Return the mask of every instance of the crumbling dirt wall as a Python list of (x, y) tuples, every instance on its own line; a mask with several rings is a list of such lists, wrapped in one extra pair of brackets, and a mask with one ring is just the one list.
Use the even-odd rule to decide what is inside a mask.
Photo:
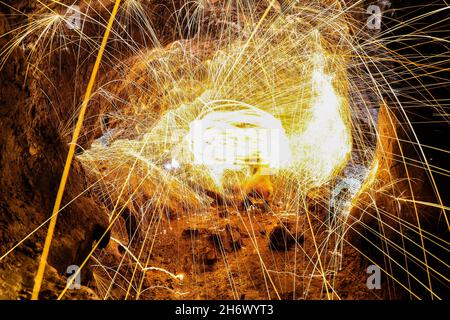
[[(82, 82), (76, 90), (71, 83), (71, 76), (75, 71), (74, 56), (69, 53), (62, 57), (64, 63), (60, 64), (53, 60), (37, 69), (25, 62), (26, 43), (14, 50), (0, 74), (0, 146), (1, 150), (0, 169), (0, 239), (2, 255), (38, 227), (37, 231), (0, 263), (1, 276), (0, 297), (14, 299), (19, 296), (29, 297), (34, 280), (34, 276), (47, 227), (38, 228), (50, 216), (68, 148), (67, 144), (70, 137), (62, 135), (61, 126), (69, 122), (73, 114), (73, 104), (78, 105), (78, 101), (73, 102), (72, 97), (81, 97)], [(89, 184), (80, 165), (75, 162), (72, 167), (63, 202), (63, 206), (80, 194), (76, 201), (67, 206), (60, 216), (48, 264), (57, 270), (53, 276), (53, 282), (58, 281), (58, 273), (63, 274), (69, 265), (78, 264), (100, 230), (104, 230), (107, 223), (107, 218), (105, 209), (87, 188)], [(1, 12), (0, 34), (4, 34), (13, 29), (15, 25), (22, 17), (16, 18), (12, 9), (2, 5)], [(13, 3), (17, 9), (28, 12), (34, 9), (35, 1), (22, 1)], [(91, 63), (86, 63), (83, 73), (88, 74)], [(2, 44), (7, 43), (11, 36), (1, 38)]]

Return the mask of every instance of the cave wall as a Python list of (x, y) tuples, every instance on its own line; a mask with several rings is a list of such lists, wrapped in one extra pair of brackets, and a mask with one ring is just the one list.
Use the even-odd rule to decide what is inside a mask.
[[(92, 52), (86, 39), (102, 39), (104, 27), (87, 21), (83, 27), (86, 42), (80, 46), (86, 49), (79, 50), (79, 43), (71, 41), (70, 37), (49, 56), (38, 57), (38, 64), (29, 63), (36, 34), (25, 38), (9, 55), (0, 74), (0, 255), (3, 255), (24, 239), (17, 248), (0, 261), (0, 276), (4, 281), (0, 281), (0, 299), (30, 298), (39, 259), (48, 226), (45, 222), (50, 217), (68, 151), (68, 146), (96, 56)], [(103, 234), (108, 225), (108, 210), (91, 189), (92, 184), (79, 162), (74, 158), (69, 176), (51, 248), (41, 298), (55, 298), (64, 287), (67, 267), (71, 265), (80, 265), (97, 239)], [(28, 22), (43, 6), (33, 0), (9, 1), (0, 4), (0, 45), (4, 49), (19, 32), (14, 28)], [(172, 13), (183, 5), (184, 1), (172, 1), (171, 7), (161, 0), (145, 2), (144, 8), (151, 13), (152, 26), (162, 46), (180, 36), (179, 28), (175, 28), (177, 17)], [(93, 96), (90, 100), (81, 134), (77, 144), (77, 153), (88, 147), (92, 141), (102, 135), (100, 115), (108, 111), (109, 104), (101, 103), (101, 96)], [(97, 84), (94, 90), (107, 81), (117, 59), (126, 59), (129, 53), (120, 54), (123, 45), (109, 42), (107, 48), (100, 71)], [(108, 1), (89, 3), (89, 15), (92, 21), (107, 21), (115, 1)], [(149, 41), (148, 34), (141, 34), (137, 21), (132, 21), (128, 33), (135, 43), (148, 46)], [(68, 297), (95, 297), (91, 291), (82, 291), (69, 293)], [(92, 278), (87, 267), (82, 277), (82, 283), (86, 284)], [(81, 11), (87, 10), (87, 2), (80, 2)], [(59, 1), (66, 5), (72, 5), (72, 0)], [(47, 2), (51, 8), (55, 8), (53, 2)], [(63, 10), (64, 6), (56, 6), (56, 10)]]
[[(352, 212), (356, 222), (348, 237), (363, 253), (390, 273), (385, 279), (389, 289), (385, 294), (391, 298), (411, 298), (432, 299), (448, 297), (449, 288), (446, 282), (450, 275), (445, 263), (450, 257), (445, 245), (450, 239), (447, 219), (450, 202), (450, 178), (441, 170), (446, 170), (450, 161), (448, 153), (450, 129), (440, 109), (450, 94), (448, 81), (443, 74), (446, 69), (438, 70), (431, 67), (448, 49), (443, 41), (430, 42), (412, 37), (402, 41), (386, 41), (386, 48), (402, 56), (403, 61), (386, 61), (383, 75), (392, 80), (391, 92), (387, 91), (380, 103), (377, 155), (380, 164), (377, 175), (377, 181), (370, 191), (362, 195)], [(448, 15), (445, 11), (429, 15), (430, 10), (439, 10), (445, 5), (439, 1), (430, 1), (430, 8), (424, 7), (421, 1), (409, 1), (397, 0), (391, 2), (391, 12), (386, 16), (384, 30), (388, 30), (386, 38), (397, 39), (405, 34), (417, 35), (432, 32), (436, 39), (444, 39), (448, 37), (446, 26)], [(421, 68), (411, 67), (420, 63)], [(431, 295), (429, 288), (436, 294)]]
[[(48, 224), (39, 226), (50, 217), (62, 173), (71, 133), (62, 130), (65, 124), (71, 125), (74, 112), (74, 105), (78, 107), (92, 64), (92, 58), (78, 70), (81, 81), (78, 87), (74, 87), (71, 75), (76, 73), (75, 55), (70, 51), (63, 51), (61, 57), (55, 55), (41, 65), (34, 67), (26, 62), (27, 42), (13, 50), (0, 74), (0, 180), (0, 255), (4, 254), (16, 244), (36, 229), (35, 233), (0, 262), (0, 273), (4, 281), (0, 286), (0, 298), (11, 298), (22, 297), (29, 298), (34, 281), (34, 276), (44, 241)], [(59, 282), (66, 284), (61, 275), (65, 274), (68, 266), (81, 263), (100, 230), (104, 230), (108, 224), (107, 211), (88, 188), (89, 184), (81, 165), (75, 161), (72, 166), (63, 201), (62, 206), (68, 205), (59, 215), (57, 226), (49, 257), (46, 277), (50, 277), (51, 281), (44, 283), (43, 296), (49, 298), (55, 298), (56, 290), (46, 292), (45, 288)], [(5, 34), (27, 16), (13, 16), (14, 10), (3, 4), (0, 7), (0, 33)], [(36, 9), (35, 1), (9, 2), (15, 8), (26, 13)], [(6, 44), (15, 33), (2, 37), (0, 45)]]

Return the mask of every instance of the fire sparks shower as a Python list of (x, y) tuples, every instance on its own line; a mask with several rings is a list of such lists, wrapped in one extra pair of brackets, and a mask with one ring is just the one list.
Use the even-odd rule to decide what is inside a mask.
[[(30, 284), (18, 279), (25, 298), (71, 298), (88, 294), (103, 299), (337, 299), (422, 298), (445, 299), (448, 292), (448, 270), (447, 266), (448, 228), (445, 178), (449, 168), (432, 162), (428, 149), (447, 154), (448, 147), (422, 143), (414, 126), (427, 117), (409, 112), (426, 104), (435, 115), (445, 117), (445, 103), (420, 80), (425, 77), (442, 80), (444, 54), (434, 62), (405, 53), (415, 45), (393, 48), (396, 27), (378, 25), (378, 19), (397, 19), (389, 1), (254, 1), (228, 0), (166, 1), (102, 1), (39, 1), (22, 7), (0, 1), (5, 14), (0, 60), (6, 77), (19, 77), (26, 85), (24, 89), (4, 88), (21, 92), (33, 133), (25, 132), (22, 139), (30, 162), (23, 166), (37, 169), (36, 174), (21, 174), (27, 191), (7, 203), (11, 211), (26, 207), (27, 212), (39, 212), (30, 224), (11, 223), (0, 251), (0, 263), (8, 264), (16, 258), (29, 267)], [(366, 280), (370, 268), (381, 271), (384, 289), (371, 287)], [(403, 40), (420, 39), (427, 33), (413, 29)], [(423, 17), (448, 11), (448, 6), (437, 7)], [(50, 184), (41, 177), (54, 166)], [(0, 297), (18, 294), (12, 290), (0, 291)], [(398, 23), (410, 27), (415, 19)], [(20, 251), (33, 243), (28, 255)], [(421, 96), (420, 85), (429, 91)], [(446, 42), (436, 36), (433, 41)]]

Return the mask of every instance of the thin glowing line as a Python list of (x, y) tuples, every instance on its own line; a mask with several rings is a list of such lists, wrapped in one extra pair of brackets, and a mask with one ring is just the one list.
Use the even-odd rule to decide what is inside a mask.
[(171, 277), (177, 280), (181, 280), (184, 276), (181, 274), (175, 274), (163, 268), (157, 267), (144, 267), (140, 262), (136, 256), (130, 251), (128, 247), (123, 244), (117, 239), (113, 237), (109, 238), (114, 241), (120, 245), (133, 259), (141, 269), (143, 272), (150, 271), (160, 271), (167, 274)]
[(65, 188), (70, 169), (75, 152), (75, 150), (84, 119), (85, 114), (98, 71), (105, 49), (114, 20), (121, 2), (121, 0), (116, 0), (115, 5), (111, 14), (95, 63), (91, 75), (81, 108), (67, 156), (64, 169), (56, 198), (51, 219), (37, 273), (35, 279), (31, 300), (38, 300), (40, 290), (43, 278), (49, 252), (57, 220), (58, 214)]

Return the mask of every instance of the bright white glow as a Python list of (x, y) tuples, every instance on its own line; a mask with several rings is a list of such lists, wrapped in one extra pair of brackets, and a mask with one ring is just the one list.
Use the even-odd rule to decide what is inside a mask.
[(169, 171), (171, 170), (180, 168), (180, 163), (174, 158), (170, 161), (172, 162), (166, 163), (164, 164), (164, 168)]
[(246, 166), (257, 165), (277, 169), (289, 163), (291, 156), (287, 137), (281, 122), (270, 114), (257, 108), (248, 107), (239, 110), (231, 111), (217, 111), (213, 110), (190, 124), (189, 141), (194, 157), (194, 163), (198, 165), (206, 165), (214, 172), (218, 174), (226, 169), (239, 170)]
[(291, 147), (293, 151), (296, 162), (310, 177), (314, 182), (318, 185), (328, 180), (342, 164), (346, 162), (351, 151), (351, 136), (349, 128), (344, 119), (343, 110), (343, 100), (336, 93), (332, 84), (332, 78), (324, 72), (323, 57), (320, 53), (314, 57), (314, 70), (312, 75), (313, 97), (310, 119), (304, 132), (297, 136), (292, 138), (291, 145), (297, 148)]

